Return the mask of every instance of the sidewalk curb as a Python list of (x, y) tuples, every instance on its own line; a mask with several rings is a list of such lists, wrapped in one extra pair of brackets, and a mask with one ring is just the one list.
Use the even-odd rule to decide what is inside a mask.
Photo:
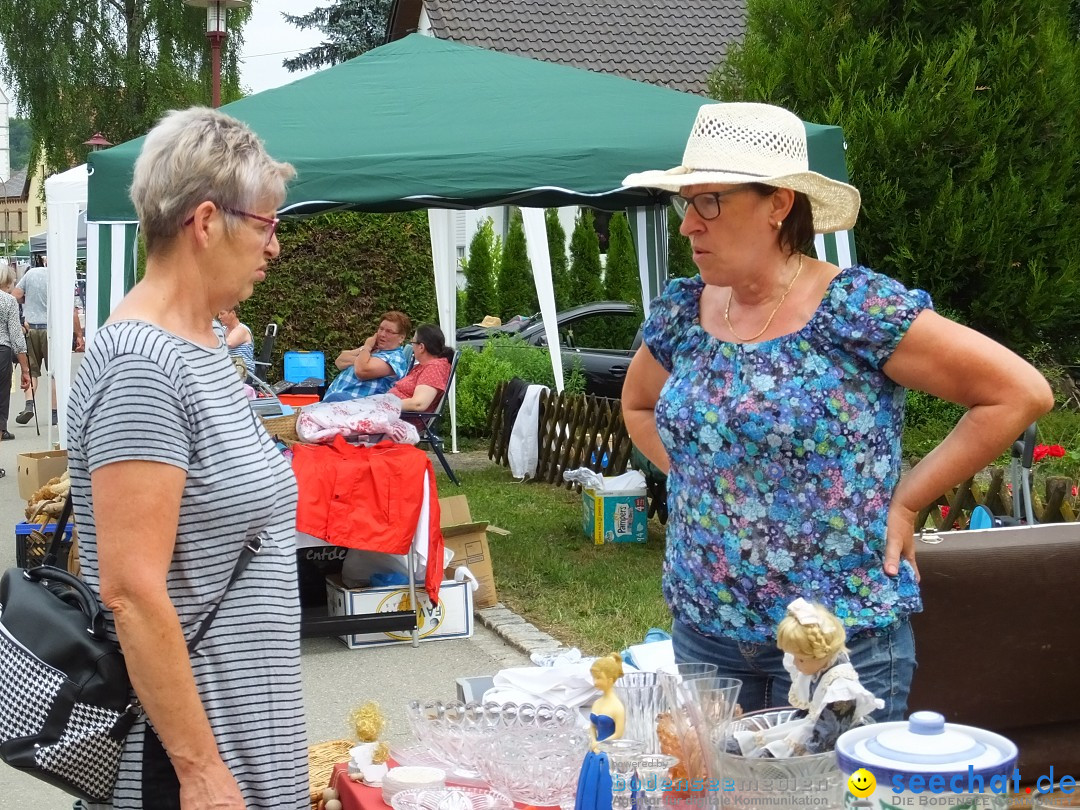
[(475, 609), (475, 615), (482, 625), (491, 630), (509, 645), (528, 655), (535, 653), (549, 654), (568, 649), (566, 645), (552, 636), (540, 630), (500, 602), (490, 607)]

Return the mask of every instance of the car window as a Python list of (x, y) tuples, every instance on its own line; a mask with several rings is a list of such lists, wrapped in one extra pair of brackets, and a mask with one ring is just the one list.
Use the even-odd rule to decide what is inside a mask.
[(560, 325), (559, 332), (561, 344), (567, 348), (630, 351), (640, 325), (641, 317), (638, 313), (600, 313), (586, 314)]

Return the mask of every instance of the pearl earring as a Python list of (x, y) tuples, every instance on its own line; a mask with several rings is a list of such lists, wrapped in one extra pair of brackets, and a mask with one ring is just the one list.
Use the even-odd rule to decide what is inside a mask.
[(782, 227), (783, 223), (783, 221), (776, 221), (778, 222), (774, 223), (774, 227), (779, 231)]

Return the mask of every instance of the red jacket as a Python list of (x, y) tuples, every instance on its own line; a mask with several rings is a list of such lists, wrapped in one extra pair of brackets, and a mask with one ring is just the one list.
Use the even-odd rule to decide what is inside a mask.
[(339, 436), (329, 445), (294, 445), (292, 466), (298, 483), (297, 529), (335, 545), (400, 555), (408, 554), (421, 516), (425, 479), (430, 482), (428, 534), (428, 561), (425, 587), (433, 603), (437, 603), (443, 572), (443, 538), (440, 528), (440, 513), (433, 466), (425, 453), (411, 445), (382, 442), (372, 447), (351, 445)]

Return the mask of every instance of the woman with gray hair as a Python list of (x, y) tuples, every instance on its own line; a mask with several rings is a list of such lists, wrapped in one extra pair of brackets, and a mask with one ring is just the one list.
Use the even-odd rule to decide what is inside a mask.
[[(83, 578), (99, 595), (125, 656), (135, 698), (145, 711), (126, 738), (112, 808), (307, 808), (307, 758), (299, 657), (299, 609), (294, 544), (296, 489), (291, 469), (253, 415), (223, 343), (211, 328), (214, 314), (248, 298), (280, 250), (274, 231), (293, 167), (272, 160), (249, 127), (217, 111), (197, 108), (167, 114), (146, 137), (130, 188), (146, 246), (145, 274), (97, 333), (74, 381), (69, 409), (69, 458)], [(258, 550), (234, 583), (229, 580), (245, 545)], [(205, 636), (197, 637), (208, 614), (214, 618)]]
[(15, 281), (15, 270), (6, 264), (0, 268), (0, 440), (10, 440), (15, 438), (8, 430), (12, 368), (14, 362), (18, 362), (22, 370), (21, 389), (27, 392), (31, 386), (25, 338), (19, 315), (19, 305), (12, 293)]

